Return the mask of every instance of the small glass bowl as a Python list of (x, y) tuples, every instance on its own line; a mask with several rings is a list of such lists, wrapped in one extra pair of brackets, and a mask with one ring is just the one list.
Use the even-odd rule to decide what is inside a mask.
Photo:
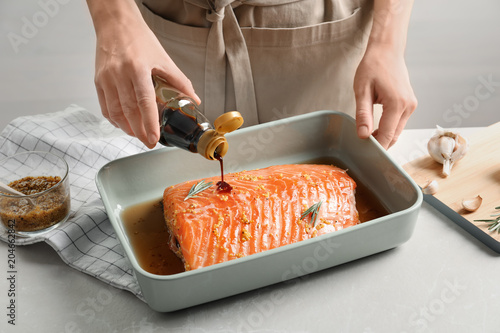
[(69, 168), (65, 160), (52, 153), (39, 151), (31, 151), (13, 155), (0, 161), (0, 181), (20, 192), (27, 194), (23, 196), (4, 193), (0, 191), (0, 225), (9, 232), (14, 231), (17, 236), (30, 237), (38, 236), (55, 228), (62, 223), (66, 221), (70, 213), (71, 202), (68, 172)]

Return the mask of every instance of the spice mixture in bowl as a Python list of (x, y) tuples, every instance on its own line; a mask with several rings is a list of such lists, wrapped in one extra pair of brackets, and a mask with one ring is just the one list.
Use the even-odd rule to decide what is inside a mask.
[(0, 162), (0, 181), (25, 195), (14, 195), (0, 192), (0, 225), (9, 230), (13, 230), (18, 235), (27, 237), (35, 236), (53, 229), (68, 218), (70, 211), (70, 193), (68, 177), (68, 165), (63, 159), (51, 153), (45, 152), (26, 152), (11, 156)]

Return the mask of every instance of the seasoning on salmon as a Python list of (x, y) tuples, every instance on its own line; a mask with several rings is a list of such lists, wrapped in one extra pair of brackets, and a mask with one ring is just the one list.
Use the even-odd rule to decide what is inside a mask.
[[(355, 201), (355, 192), (356, 184), (345, 170), (329, 165), (296, 164), (273, 166), (261, 169), (225, 174), (225, 179), (233, 188), (230, 193), (219, 193), (215, 185), (201, 192), (196, 197), (185, 199), (192, 186), (201, 180), (195, 180), (168, 187), (164, 193), (163, 199), (165, 220), (170, 234), (170, 247), (183, 261), (187, 271), (227, 261), (336, 231), (360, 223)], [(216, 183), (219, 177), (211, 177), (204, 181)], [(315, 214), (306, 212), (312, 206), (317, 208)]]

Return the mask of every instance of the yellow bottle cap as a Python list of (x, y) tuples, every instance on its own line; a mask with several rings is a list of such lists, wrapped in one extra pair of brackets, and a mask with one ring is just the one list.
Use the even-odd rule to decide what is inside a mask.
[(206, 158), (210, 160), (215, 160), (216, 158), (215, 156), (216, 154), (221, 157), (225, 156), (228, 150), (228, 144), (226, 138), (218, 133), (214, 129), (209, 129), (203, 133), (198, 142), (197, 147), (197, 152)]
[(242, 115), (237, 111), (231, 111), (223, 114), (217, 118), (214, 122), (214, 127), (216, 131), (220, 134), (225, 134), (234, 131), (240, 127), (241, 127), (244, 121)]

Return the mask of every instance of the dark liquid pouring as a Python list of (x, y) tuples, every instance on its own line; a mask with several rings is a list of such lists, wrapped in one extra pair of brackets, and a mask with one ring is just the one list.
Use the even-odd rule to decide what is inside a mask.
[(217, 182), (217, 191), (220, 193), (230, 193), (232, 189), (232, 186), (226, 182), (224, 182), (224, 178), (223, 161), (222, 157), (216, 152), (215, 151), (214, 158), (216, 159), (220, 162), (221, 174), (221, 181)]

